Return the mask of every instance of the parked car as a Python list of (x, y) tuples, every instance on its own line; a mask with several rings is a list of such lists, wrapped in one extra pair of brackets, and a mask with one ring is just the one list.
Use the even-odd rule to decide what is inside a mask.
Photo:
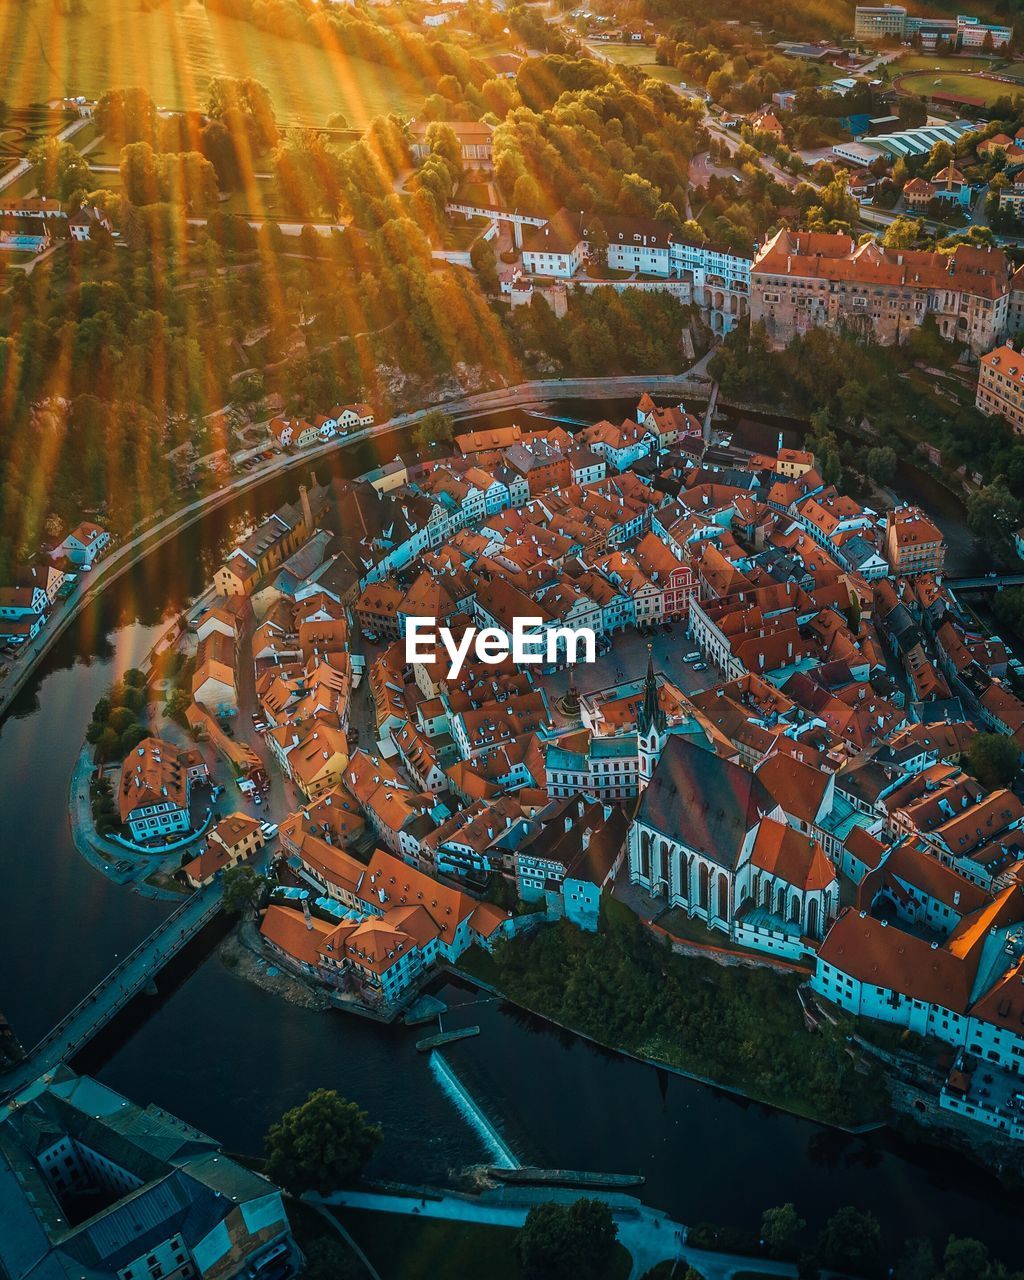
[(709, 669), (707, 662), (700, 661), (693, 664), (693, 671), (705, 671)]
[(692, 651), (684, 655), (684, 661), (691, 664), (700, 660), (701, 656), (700, 651)]
[(263, 802), (262, 797), (259, 793), (253, 794), (253, 801), (255, 805), (260, 806)]
[(278, 831), (278, 824), (271, 822), (261, 822), (261, 829), (265, 839), (270, 839), (277, 835)]

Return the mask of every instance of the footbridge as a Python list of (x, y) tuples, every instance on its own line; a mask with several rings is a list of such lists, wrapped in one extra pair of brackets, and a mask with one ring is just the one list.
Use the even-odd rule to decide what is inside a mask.
[(468, 218), (477, 217), (484, 218), (496, 222), (506, 222), (512, 224), (516, 250), (522, 250), (522, 231), (524, 226), (543, 227), (548, 222), (546, 218), (482, 206), (454, 203), (446, 203), (446, 213), (459, 213)]
[(96, 1034), (137, 995), (151, 984), (164, 967), (222, 908), (221, 884), (215, 883), (190, 895), (147, 937), (130, 952), (16, 1064), (0, 1076), (0, 1095), (15, 1092), (60, 1063), (73, 1057), (86, 1047)]

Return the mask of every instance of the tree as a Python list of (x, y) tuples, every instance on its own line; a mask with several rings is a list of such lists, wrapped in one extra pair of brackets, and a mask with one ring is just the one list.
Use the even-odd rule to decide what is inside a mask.
[(990, 534), (993, 527), (1005, 534), (1016, 528), (1020, 522), (1022, 502), (1010, 492), (1003, 476), (997, 476), (987, 485), (969, 495), (966, 501), (968, 524), (976, 534)]
[(281, 1120), (270, 1128), (265, 1139), (268, 1176), (296, 1196), (313, 1189), (324, 1196), (349, 1181), (364, 1168), (382, 1138), (382, 1129), (368, 1121), (367, 1116), (356, 1104), (340, 1097), (335, 1090), (319, 1089), (312, 1092), (305, 1102), (285, 1113)]
[(136, 140), (122, 148), (120, 160), (120, 173), (122, 188), (126, 198), (134, 205), (145, 205), (162, 200), (160, 173), (157, 156), (149, 142)]
[(191, 696), (183, 689), (177, 688), (172, 690), (168, 696), (163, 709), (163, 717), (172, 719), (181, 724), (186, 724), (186, 713), (192, 701)]
[(979, 733), (972, 740), (967, 751), (967, 763), (969, 771), (989, 790), (1008, 786), (1016, 776), (1020, 763), (1020, 749), (1013, 738), (997, 733)]
[(244, 916), (256, 910), (264, 891), (269, 885), (268, 879), (249, 866), (239, 866), (226, 869), (223, 876), (223, 909), (230, 914)]
[(155, 104), (146, 89), (140, 87), (109, 89), (100, 98), (96, 107), (97, 130), (117, 149), (136, 142), (156, 143), (157, 122), (158, 118)]
[(852, 1206), (845, 1206), (829, 1218), (819, 1237), (817, 1249), (817, 1259), (820, 1266), (864, 1276), (873, 1275), (878, 1269), (881, 1257), (881, 1235), (878, 1220), (869, 1212), (863, 1212)]
[(609, 237), (603, 221), (596, 215), (589, 220), (588, 233), (587, 239), (590, 257), (593, 262), (601, 266), (606, 266), (609, 243)]
[(881, 240), (884, 247), (896, 249), (910, 249), (919, 240), (925, 230), (923, 220), (911, 218), (900, 214), (888, 225)]
[(936, 1280), (936, 1266), (934, 1252), (928, 1239), (916, 1238), (907, 1242), (895, 1271), (895, 1280)]
[(922, 127), (926, 123), (928, 114), (926, 102), (922, 98), (910, 95), (905, 96), (900, 95), (897, 109), (902, 124), (908, 128)]
[(210, 80), (208, 91), (208, 113), (211, 117), (225, 120), (231, 126), (235, 113), (239, 114), (247, 127), (251, 129), (254, 142), (259, 150), (266, 150), (278, 142), (278, 132), (272, 99), (268, 89), (262, 83), (251, 77), (236, 79), (228, 77), (215, 77)]
[(864, 456), (864, 465), (867, 475), (879, 484), (890, 484), (895, 477), (898, 459), (895, 450), (888, 446), (877, 446), (867, 450)]
[(137, 723), (137, 717), (134, 710), (126, 706), (118, 706), (111, 711), (107, 722), (109, 727), (119, 734)]
[(571, 1275), (579, 1280), (590, 1280), (604, 1274), (618, 1234), (609, 1206), (601, 1201), (581, 1198), (569, 1205), (552, 1202), (531, 1208), (517, 1241), (517, 1250), (526, 1280), (547, 1280)]
[(768, 1248), (774, 1252), (781, 1252), (790, 1250), (799, 1234), (806, 1225), (805, 1220), (800, 1217), (792, 1203), (788, 1202), (780, 1206), (766, 1209), (762, 1215), (761, 1235)]
[(302, 1280), (362, 1280), (366, 1273), (363, 1265), (354, 1254), (338, 1237), (325, 1235), (305, 1246), (306, 1264), (301, 1273)]
[(463, 171), (462, 148), (457, 135), (450, 124), (439, 122), (432, 122), (427, 128), (425, 139), (431, 155), (438, 156), (445, 164), (454, 183), (461, 178)]
[(73, 192), (86, 191), (92, 184), (92, 176), (87, 164), (75, 147), (69, 143), (52, 138), (39, 143), (30, 150), (28, 159), (36, 167), (35, 182), (41, 196), (66, 201)]
[(427, 412), (413, 431), (412, 439), (418, 449), (425, 450), (435, 445), (451, 445), (454, 433), (454, 422), (450, 415), (439, 409), (435, 409)]
[(484, 293), (493, 294), (499, 291), (499, 281), (497, 269), (497, 260), (492, 242), (481, 237), (472, 244), (470, 251), (471, 262), (480, 282), (480, 286)]

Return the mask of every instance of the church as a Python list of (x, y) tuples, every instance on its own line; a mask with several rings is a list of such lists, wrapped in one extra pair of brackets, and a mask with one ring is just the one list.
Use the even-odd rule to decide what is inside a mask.
[(791, 957), (807, 954), (824, 935), (838, 908), (838, 879), (819, 842), (788, 824), (784, 810), (754, 773), (680, 736), (662, 740), (659, 725), (645, 716), (637, 728), (647, 751), (640, 754), (650, 773), (647, 780), (641, 779), (641, 794), (627, 840), (631, 883), (737, 941)]

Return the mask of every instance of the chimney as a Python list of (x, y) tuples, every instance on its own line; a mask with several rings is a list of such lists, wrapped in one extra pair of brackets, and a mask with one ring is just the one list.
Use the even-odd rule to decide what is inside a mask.
[(307, 487), (303, 484), (299, 486), (299, 493), (301, 506), (304, 520), (306, 524), (307, 530), (311, 530), (313, 523), (312, 513), (308, 495)]
[(313, 927), (311, 914), (308, 902), (308, 895), (302, 898), (303, 913), (305, 922), (306, 929), (312, 931)]

